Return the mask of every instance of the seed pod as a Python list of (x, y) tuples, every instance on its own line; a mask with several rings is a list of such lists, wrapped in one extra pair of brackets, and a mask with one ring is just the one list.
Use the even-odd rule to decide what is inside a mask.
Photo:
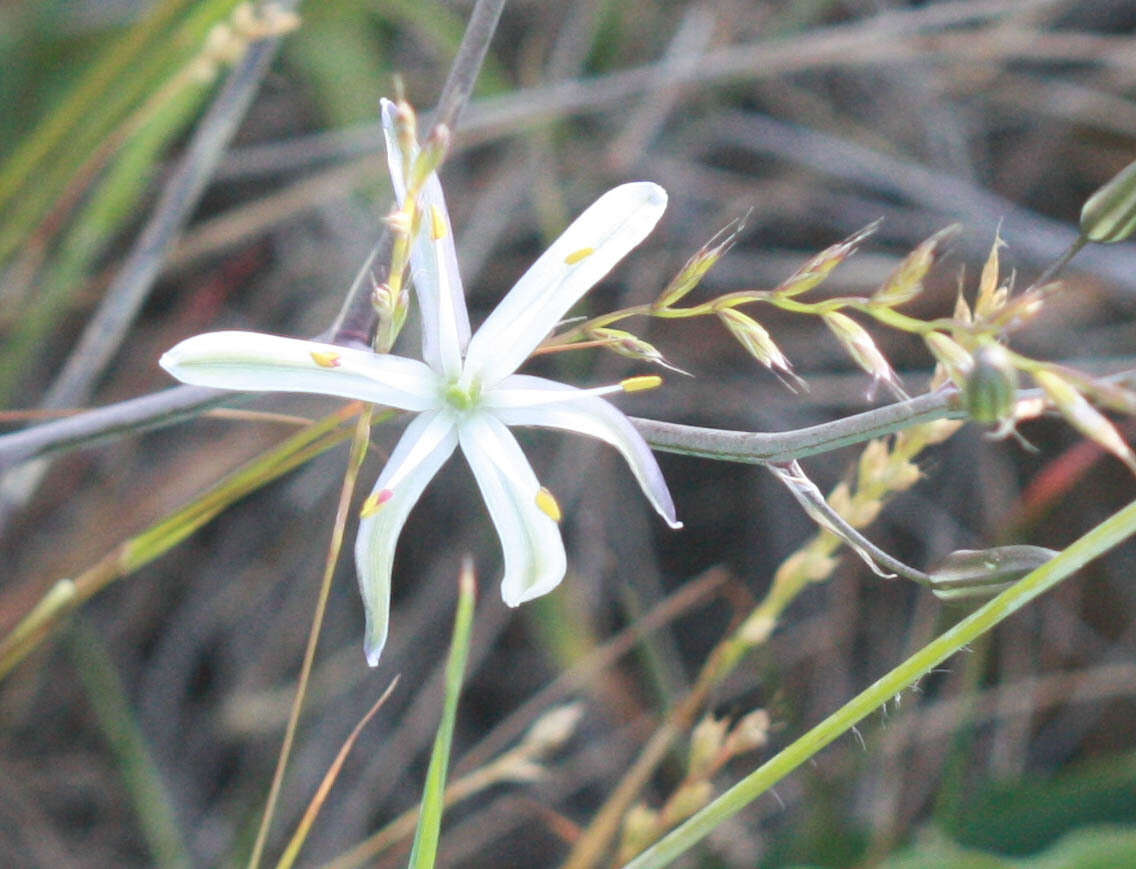
[(941, 600), (957, 600), (971, 597), (992, 596), (1054, 558), (1058, 553), (1051, 549), (1029, 545), (1010, 545), (981, 550), (958, 550), (949, 554), (938, 567), (929, 572), (932, 592)]
[(972, 420), (982, 423), (992, 423), (1004, 420), (1012, 416), (1018, 386), (1018, 372), (1013, 366), (1006, 351), (999, 344), (989, 344), (975, 351), (973, 367), (966, 377), (963, 392), (964, 406)]
[(1136, 228), (1136, 162), (1132, 162), (1094, 193), (1086, 202), (1081, 212), (1080, 227), (1082, 235), (1091, 241), (1099, 243), (1112, 243), (1127, 239)]

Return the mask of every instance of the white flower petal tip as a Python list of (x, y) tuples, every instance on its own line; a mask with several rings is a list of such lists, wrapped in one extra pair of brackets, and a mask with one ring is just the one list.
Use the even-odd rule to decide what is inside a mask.
[(377, 667), (387, 638), (386, 630), (384, 629), (379, 636), (372, 636), (369, 628), (368, 628), (364, 645), (365, 658), (369, 667), (373, 668)]
[(311, 341), (250, 332), (224, 331), (198, 335), (184, 340), (165, 353), (158, 362), (165, 370), (180, 381), (193, 385), (245, 391), (298, 392), (330, 395), (415, 411), (425, 411), (437, 403), (437, 377), (425, 363), (402, 357)]
[(567, 560), (559, 528), (544, 492), (516, 440), (505, 425), (488, 412), (467, 418), (461, 425), (460, 441), (463, 452), (474, 475), (499, 536), (503, 554), (504, 568), (501, 590), (503, 601), (511, 608), (545, 594), (561, 583), (567, 571)]
[(683, 524), (677, 520), (675, 507), (660, 468), (649, 446), (625, 415), (613, 405), (589, 391), (531, 375), (511, 375), (501, 382), (486, 401), (492, 415), (506, 426), (520, 425), (552, 428), (581, 434), (601, 440), (616, 448), (624, 458), (643, 492), (657, 512), (672, 529), (679, 529)]
[(355, 548), (356, 567), (366, 618), (365, 650), (370, 666), (375, 665), (386, 639), (389, 620), (391, 578), (396, 545), (407, 517), (425, 487), (455, 450), (458, 440), (456, 429), (449, 414), (445, 410), (422, 413), (408, 425), (360, 511), (361, 516)]
[(635, 182), (616, 187), (600, 197), (571, 223), (561, 236), (537, 259), (484, 322), (469, 343), (462, 374), (463, 384), (478, 382), (487, 389), (515, 371), (580, 298), (598, 282), (652, 231), (665, 210), (668, 197), (662, 188), (652, 182)]

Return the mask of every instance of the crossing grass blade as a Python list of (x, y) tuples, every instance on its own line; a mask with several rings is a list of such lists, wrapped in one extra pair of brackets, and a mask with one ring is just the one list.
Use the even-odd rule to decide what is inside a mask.
[(458, 701), (463, 681), (470, 641), (476, 588), (475, 579), (471, 561), (467, 558), (463, 564), (459, 580), (459, 597), (445, 679), (445, 698), (441, 720), (436, 734), (426, 779), (417, 829), (408, 865), (414, 869), (429, 869), (434, 866), (437, 854), (444, 803), (444, 794)]

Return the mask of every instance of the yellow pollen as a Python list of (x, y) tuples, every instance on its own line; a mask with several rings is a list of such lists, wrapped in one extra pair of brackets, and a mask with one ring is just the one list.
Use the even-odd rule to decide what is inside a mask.
[(314, 362), (321, 367), (328, 368), (332, 368), (339, 367), (341, 363), (341, 354), (331, 351), (311, 351), (310, 355)]
[(625, 392), (635, 392), (649, 390), (659, 387), (663, 381), (662, 377), (655, 375), (643, 375), (625, 379), (619, 384)]
[(446, 236), (446, 224), (444, 216), (440, 208), (436, 205), (431, 205), (430, 209), (431, 227), (431, 233), (432, 239), (436, 241)]
[(581, 261), (594, 253), (594, 248), (589, 247), (585, 247), (571, 253), (565, 257), (564, 262), (569, 265), (573, 265)]
[(554, 521), (559, 523), (562, 517), (560, 506), (553, 495), (547, 488), (541, 487), (536, 495), (535, 500), (537, 507)]
[(377, 513), (394, 495), (393, 491), (389, 489), (384, 489), (373, 493), (365, 500), (360, 511), (360, 518), (367, 518)]

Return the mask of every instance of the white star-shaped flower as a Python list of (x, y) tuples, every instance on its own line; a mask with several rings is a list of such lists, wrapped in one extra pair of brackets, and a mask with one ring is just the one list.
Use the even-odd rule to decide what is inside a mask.
[[(579, 299), (652, 230), (666, 207), (666, 191), (651, 182), (627, 183), (608, 192), (581, 214), (519, 280), (472, 337), (446, 208), (439, 180), (431, 173), (416, 199), (423, 218), (411, 246), (411, 274), (421, 313), (423, 361), (305, 340), (239, 331), (207, 333), (184, 340), (162, 356), (160, 365), (181, 381), (197, 385), (247, 391), (309, 392), (361, 400), (417, 413), (404, 432), (363, 507), (355, 550), (359, 581), (366, 612), (365, 653), (374, 667), (387, 637), (392, 565), (397, 540), (409, 512), (431, 479), (459, 445), (467, 459), (499, 535), (504, 556), (503, 599), (510, 607), (547, 593), (559, 584), (566, 573), (566, 555), (558, 526), (559, 506), (539, 482), (508, 426), (542, 426), (577, 432), (604, 440), (621, 452), (650, 502), (671, 527), (678, 529), (673, 502), (653, 454), (626, 416), (599, 395), (635, 388), (635, 379), (610, 387), (582, 389), (515, 371)], [(406, 197), (403, 157), (396, 140), (394, 105), (383, 101), (383, 121), (393, 185), (401, 207)]]

